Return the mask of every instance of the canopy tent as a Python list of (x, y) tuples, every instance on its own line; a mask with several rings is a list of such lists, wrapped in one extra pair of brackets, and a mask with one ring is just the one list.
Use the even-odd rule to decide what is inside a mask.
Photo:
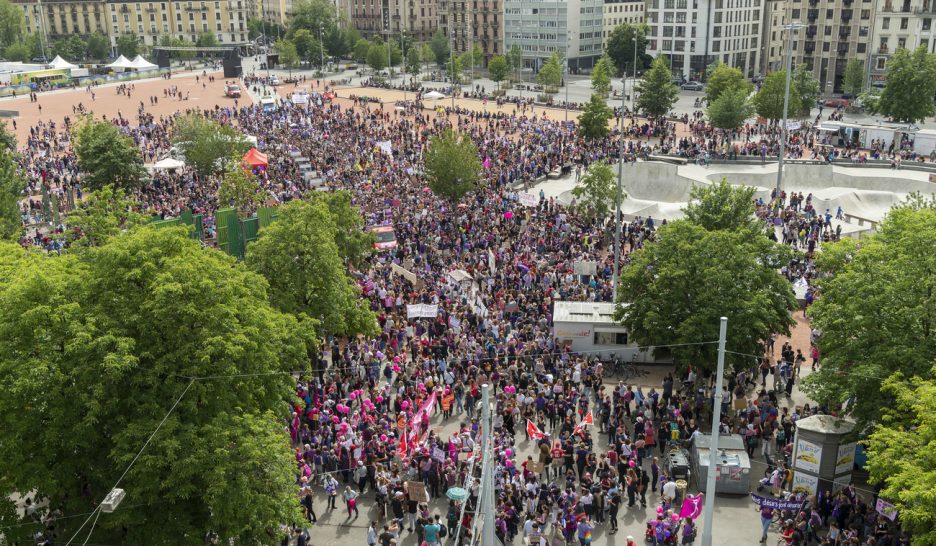
[(170, 157), (161, 160), (153, 165), (151, 169), (158, 170), (168, 170), (181, 168), (185, 166), (185, 162)]
[(78, 68), (78, 66), (70, 63), (61, 58), (61, 56), (57, 56), (48, 64), (49, 68), (54, 69), (73, 69)]
[(445, 95), (437, 91), (431, 91), (422, 96), (424, 97), (423, 98), (431, 100), (436, 100), (440, 99), (445, 98)]
[(140, 55), (137, 55), (131, 62), (130, 60), (129, 68), (136, 69), (136, 70), (156, 68), (158, 66), (149, 62)]
[(112, 63), (105, 66), (108, 68), (115, 68), (122, 69), (131, 68), (131, 62), (122, 55), (121, 55)]
[(243, 161), (253, 168), (260, 167), (267, 167), (268, 163), (268, 156), (260, 152), (255, 148), (251, 148), (243, 157)]

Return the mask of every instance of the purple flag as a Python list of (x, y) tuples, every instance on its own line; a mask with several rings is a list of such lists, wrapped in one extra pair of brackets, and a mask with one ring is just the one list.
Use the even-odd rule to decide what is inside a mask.
[(703, 494), (701, 493), (695, 496), (687, 496), (683, 501), (679, 514), (680, 519), (688, 517), (694, 520), (702, 513), (703, 501)]

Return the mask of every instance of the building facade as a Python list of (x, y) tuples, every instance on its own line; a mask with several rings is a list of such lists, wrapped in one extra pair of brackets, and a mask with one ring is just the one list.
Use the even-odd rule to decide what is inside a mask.
[(347, 0), (348, 15), (352, 26), (360, 31), (364, 37), (369, 38), (379, 34), (386, 38), (388, 32), (397, 35), (402, 31), (418, 42), (430, 41), (438, 26), (439, 16), (439, 0)]
[(86, 36), (94, 32), (101, 32), (109, 37), (112, 47), (116, 48), (117, 39), (122, 35), (135, 34), (144, 45), (150, 46), (157, 45), (161, 36), (168, 35), (194, 42), (201, 33), (213, 33), (220, 44), (239, 44), (248, 42), (247, 20), (257, 15), (257, 2), (249, 0), (165, 1), (144, 2), (87, 0), (77, 1), (57, 1), (13, 0), (25, 12), (27, 32), (41, 32), (51, 41), (75, 35)]
[(484, 66), (493, 55), (503, 55), (505, 51), (504, 44), (504, 5), (502, 0), (439, 0), (439, 26), (445, 36), (449, 37), (456, 53), (460, 53), (470, 50), (475, 45), (481, 48), (484, 55)]
[(536, 70), (552, 55), (558, 52), (567, 59), (570, 72), (591, 68), (603, 52), (603, 0), (572, 0), (561, 2), (526, 0), (504, 0), (504, 49), (509, 50), (516, 43), (523, 53), (524, 67)]
[(936, 0), (879, 0), (875, 3), (872, 35), (866, 73), (870, 85), (883, 86), (885, 80), (888, 60), (897, 48), (905, 48), (913, 50), (923, 45), (929, 53), (936, 52), (936, 29), (933, 24), (936, 19)]
[(803, 27), (794, 32), (792, 43), (792, 61), (794, 69), (801, 64), (805, 64), (819, 82), (822, 94), (841, 93), (846, 64), (855, 57), (867, 65), (872, 46), (872, 31), (874, 27), (875, 9), (875, 0), (802, 0), (794, 2), (771, 2), (768, 29), (764, 36), (764, 49), (768, 58), (765, 72), (785, 69), (787, 45), (787, 31), (782, 27), (792, 22), (802, 23)]
[(644, 23), (645, 13), (645, 4), (643, 0), (604, 0), (603, 13), (603, 21), (602, 44), (603, 49), (607, 48), (608, 40), (615, 27), (623, 23), (634, 24), (639, 24)]
[(664, 55), (670, 59), (674, 76), (692, 80), (701, 79), (708, 65), (719, 59), (727, 64), (740, 69), (748, 79), (758, 74), (760, 68), (762, 19), (765, 0), (648, 0), (647, 5), (646, 21), (649, 28), (647, 52), (653, 56)]

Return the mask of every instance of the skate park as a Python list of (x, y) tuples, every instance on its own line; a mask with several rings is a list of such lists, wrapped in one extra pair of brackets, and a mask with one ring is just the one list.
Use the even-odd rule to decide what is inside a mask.
[[(794, 162), (785, 163), (782, 189), (787, 192), (801, 192), (805, 195), (812, 194), (812, 202), (819, 215), (828, 209), (833, 215), (841, 206), (845, 216), (843, 234), (856, 237), (873, 230), (892, 206), (904, 200), (910, 193), (919, 192), (928, 196), (936, 191), (936, 184), (929, 182), (930, 172), (914, 170), (898, 170), (875, 167)], [(771, 190), (776, 186), (777, 163), (759, 164), (741, 164), (723, 163), (706, 166), (651, 160), (624, 165), (623, 188), (626, 195), (621, 207), (625, 219), (630, 220), (638, 217), (671, 220), (681, 218), (693, 185), (712, 184), (724, 178), (731, 184), (756, 187), (755, 196), (769, 202)], [(573, 199), (571, 191), (575, 184), (574, 177), (568, 176), (539, 184), (535, 191), (542, 189), (547, 197), (556, 197), (560, 203), (569, 204)]]

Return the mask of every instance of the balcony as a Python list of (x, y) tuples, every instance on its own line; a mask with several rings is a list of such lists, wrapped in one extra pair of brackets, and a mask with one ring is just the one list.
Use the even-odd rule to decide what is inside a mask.
[(837, 50), (840, 55), (847, 55), (849, 50), (849, 44), (845, 43), (840, 43), (838, 46)]
[(877, 48), (877, 53), (880, 54), (889, 54), (889, 48), (886, 46), (879, 46), (878, 50)]
[(810, 23), (814, 23), (818, 17), (819, 13), (819, 9), (811, 9), (807, 10), (807, 18)]
[(839, 34), (840, 39), (847, 39), (847, 38), (850, 34), (850, 28), (848, 27), (840, 27)]
[(936, 2), (933, 6), (929, 6), (925, 5), (921, 7), (917, 7), (913, 9), (913, 13), (920, 15), (932, 15), (936, 14)]

